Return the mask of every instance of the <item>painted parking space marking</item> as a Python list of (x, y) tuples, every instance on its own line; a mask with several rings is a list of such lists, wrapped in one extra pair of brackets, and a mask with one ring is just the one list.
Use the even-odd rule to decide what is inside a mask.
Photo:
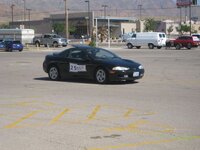
[(132, 113), (136, 111), (137, 110), (135, 110), (131, 108), (128, 109), (128, 110), (124, 115), (125, 118), (129, 118)]
[(61, 119), (62, 115), (63, 117), (64, 115), (65, 114), (70, 111), (69, 110), (68, 108), (65, 108), (64, 111), (63, 111), (55, 117), (50, 121), (50, 124), (53, 124), (57, 122)]
[(10, 124), (5, 126), (5, 128), (14, 128), (20, 123), (25, 120), (30, 118), (38, 113), (40, 111), (34, 111), (20, 118), (16, 121)]
[[(72, 127), (75, 125), (82, 127), (86, 127), (91, 126), (91, 129), (96, 128), (94, 124), (99, 124), (106, 123), (106, 126), (97, 126), (97, 132), (95, 131), (93, 135), (93, 130), (91, 130), (92, 134), (89, 138), (92, 140), (96, 140), (101, 139), (102, 141), (99, 146), (94, 145), (90, 145), (86, 150), (122, 150), (126, 148), (128, 149), (140, 147), (147, 145), (153, 145), (173, 142), (178, 141), (184, 141), (189, 140), (200, 139), (200, 136), (182, 136), (178, 133), (176, 133), (176, 128), (164, 123), (149, 120), (155, 115), (158, 113), (150, 110), (139, 109), (123, 106), (101, 104), (91, 105), (74, 105), (66, 106), (50, 102), (32, 101), (28, 102), (24, 101), (11, 104), (0, 104), (1, 109), (0, 110), (0, 120), (3, 124), (1, 130), (5, 129), (26, 128), (50, 127), (51, 125), (62, 126), (68, 125)], [(132, 136), (140, 138), (145, 136), (145, 140), (140, 142), (136, 141), (131, 142), (130, 140), (127, 140), (131, 143), (122, 143), (128, 136)], [(111, 144), (104, 144), (104, 140), (111, 140), (113, 137), (123, 141), (119, 142), (115, 142)], [(27, 112), (30, 108), (35, 111)], [(7, 121), (12, 120), (9, 122)]]
[(146, 120), (140, 120), (136, 121), (132, 123), (127, 125), (128, 126), (123, 127), (119, 127), (111, 128), (107, 129), (107, 131), (127, 131), (136, 129), (140, 126), (148, 123), (148, 121)]
[(86, 121), (90, 121), (95, 119), (98, 112), (100, 111), (101, 107), (100, 105), (97, 105), (94, 109), (90, 115), (89, 113), (88, 120)]
[(113, 150), (122, 149), (122, 150), (126, 148), (135, 148), (144, 146), (149, 145), (157, 145), (165, 143), (169, 143), (179, 141), (188, 141), (196, 139), (200, 139), (200, 136), (187, 136), (183, 137), (178, 137), (165, 139), (157, 140), (144, 141), (140, 142), (132, 143), (121, 144), (115, 145), (111, 145), (100, 147), (87, 148), (87, 150)]

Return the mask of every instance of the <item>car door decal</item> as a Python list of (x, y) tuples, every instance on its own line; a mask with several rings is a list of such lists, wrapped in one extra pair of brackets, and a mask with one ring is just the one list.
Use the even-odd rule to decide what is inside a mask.
[(74, 63), (70, 63), (69, 72), (86, 72), (87, 70), (86, 69), (86, 65), (79, 65)]

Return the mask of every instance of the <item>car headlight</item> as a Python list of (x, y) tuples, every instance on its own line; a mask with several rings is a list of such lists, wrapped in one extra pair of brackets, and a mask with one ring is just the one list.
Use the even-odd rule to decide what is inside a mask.
[(143, 69), (145, 68), (141, 65), (137, 68), (142, 69)]
[(112, 69), (112, 70), (117, 71), (126, 71), (130, 69), (126, 67), (122, 67), (118, 66), (113, 68)]

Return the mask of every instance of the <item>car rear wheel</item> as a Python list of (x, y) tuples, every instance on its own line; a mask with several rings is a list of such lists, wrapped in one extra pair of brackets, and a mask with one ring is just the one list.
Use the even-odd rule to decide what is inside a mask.
[(181, 48), (181, 45), (179, 44), (177, 44), (175, 48), (178, 50), (182, 49)]
[(187, 44), (187, 49), (191, 49), (192, 48), (192, 44), (190, 43)]
[(35, 46), (38, 47), (40, 47), (40, 43), (39, 42), (35, 42)]
[(8, 52), (12, 52), (13, 51), (12, 48), (8, 48)]
[(130, 43), (127, 44), (128, 49), (132, 49), (133, 47), (134, 46)]
[(55, 66), (51, 66), (48, 71), (49, 78), (52, 80), (59, 80), (60, 78), (60, 76), (58, 68)]
[(108, 81), (108, 77), (106, 72), (105, 69), (102, 68), (98, 68), (96, 71), (95, 75), (95, 79), (97, 83), (103, 84), (107, 82)]
[(149, 44), (148, 45), (149, 49), (154, 49), (154, 45), (151, 43)]
[(53, 47), (58, 47), (58, 43), (56, 42), (54, 42), (53, 45)]

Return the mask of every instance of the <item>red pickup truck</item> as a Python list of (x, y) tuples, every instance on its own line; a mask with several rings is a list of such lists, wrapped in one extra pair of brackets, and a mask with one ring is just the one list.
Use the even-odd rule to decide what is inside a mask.
[(173, 46), (177, 49), (181, 49), (182, 47), (186, 47), (187, 49), (191, 49), (193, 47), (198, 47), (200, 44), (200, 42), (198, 38), (193, 36), (180, 36), (176, 39), (168, 41), (170, 45), (170, 47)]

